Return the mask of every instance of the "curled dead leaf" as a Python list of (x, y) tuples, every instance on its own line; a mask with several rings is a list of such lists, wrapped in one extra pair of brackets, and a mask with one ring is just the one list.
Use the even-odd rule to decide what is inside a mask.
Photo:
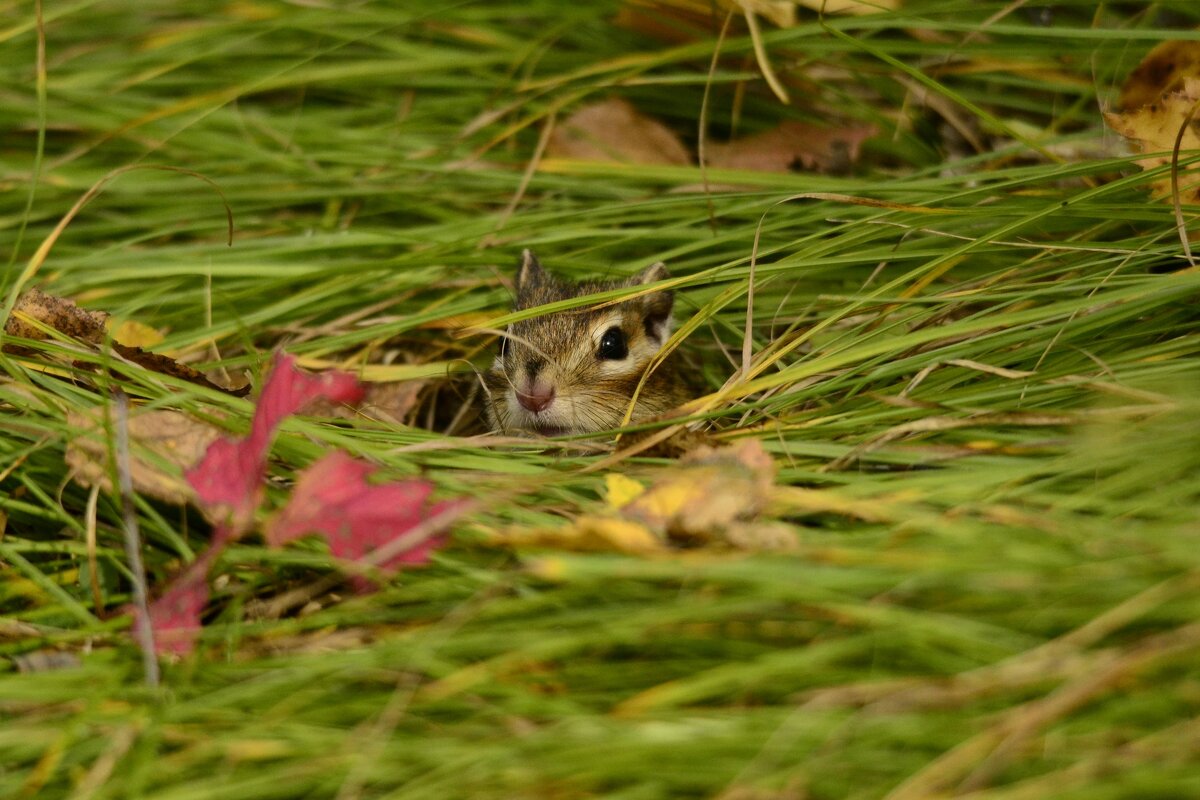
[[(1170, 164), (1178, 138), (1180, 153), (1200, 149), (1200, 122), (1197, 118), (1197, 108), (1200, 104), (1200, 42), (1168, 41), (1157, 45), (1130, 75), (1122, 87), (1118, 102), (1119, 112), (1105, 112), (1105, 120), (1112, 129), (1129, 140), (1137, 151), (1148, 155), (1136, 162), (1146, 170)], [(1179, 202), (1183, 204), (1200, 204), (1200, 167), (1182, 167), (1178, 173)], [(1170, 176), (1165, 176), (1152, 183), (1152, 192), (1159, 197), (1168, 197), (1173, 193)]]
[(1184, 84), (1187, 79), (1200, 77), (1200, 42), (1188, 40), (1164, 41), (1154, 47), (1128, 76), (1120, 91), (1118, 102), (1118, 109), (1125, 112), (1133, 111), (1158, 102), (1164, 96), (1186, 90)]
[[(42, 341), (48, 338), (45, 328), (52, 329), (63, 335), (94, 346), (102, 345), (110, 336), (109, 327), (110, 315), (105, 312), (85, 310), (71, 300), (53, 295), (33, 286), (21, 295), (4, 327), (6, 336)], [(161, 340), (161, 336), (152, 328), (137, 322), (127, 322), (117, 326), (111, 332), (111, 349), (122, 358), (153, 372), (174, 377), (236, 396), (243, 396), (249, 392), (249, 385), (235, 389), (228, 389), (212, 382), (202, 373), (172, 358), (142, 349)], [(27, 349), (5, 342), (2, 349), (6, 352), (28, 354)]]
[(48, 337), (41, 328), (51, 328), (65, 335), (88, 343), (97, 344), (104, 340), (108, 313), (84, 310), (70, 300), (51, 295), (35, 287), (29, 289), (19, 297), (3, 330), (9, 336), (41, 341)]
[[(1131, 141), (1137, 150), (1151, 155), (1138, 159), (1137, 163), (1145, 170), (1170, 164), (1176, 139), (1188, 120), (1179, 145), (1180, 151), (1193, 151), (1200, 147), (1200, 121), (1194, 117), (1194, 110), (1200, 101), (1200, 78), (1187, 78), (1181, 91), (1167, 95), (1157, 102), (1126, 113), (1106, 113), (1105, 118), (1110, 127)], [(1200, 170), (1193, 166), (1179, 169), (1179, 186), (1180, 202), (1186, 204), (1200, 203)], [(1162, 197), (1170, 196), (1172, 192), (1170, 176), (1164, 176), (1152, 183), (1154, 195)]]

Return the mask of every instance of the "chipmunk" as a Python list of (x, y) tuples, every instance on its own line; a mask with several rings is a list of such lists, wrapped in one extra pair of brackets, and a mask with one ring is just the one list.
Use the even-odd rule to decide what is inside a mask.
[[(591, 433), (619, 427), (643, 374), (671, 333), (673, 298), (671, 291), (658, 291), (612, 305), (577, 308), (513, 323), (501, 339), (499, 352), (484, 380), (489, 396), (486, 410), (489, 426), (496, 433), (551, 436)], [(603, 291), (651, 283), (669, 277), (665, 266), (658, 262), (625, 281), (570, 283), (548, 274), (530, 251), (525, 249), (515, 283), (516, 311)], [(630, 421), (637, 423), (668, 411), (686, 400), (686, 392), (669, 358), (650, 375), (637, 398)]]

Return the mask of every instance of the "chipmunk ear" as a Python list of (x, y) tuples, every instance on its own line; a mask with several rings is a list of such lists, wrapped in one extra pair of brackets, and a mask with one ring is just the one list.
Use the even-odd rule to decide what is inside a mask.
[(522, 251), (522, 257), (516, 278), (515, 287), (518, 299), (527, 294), (536, 287), (544, 283), (546, 275), (536, 256), (528, 248)]
[(647, 267), (637, 274), (633, 279), (631, 285), (645, 284), (663, 280), (669, 277), (669, 273), (664, 263), (660, 261), (653, 264)]
[[(663, 289), (640, 298), (646, 335), (661, 344), (667, 339), (671, 332), (673, 324), (672, 314), (673, 304), (673, 291)], [(656, 262), (638, 273), (631, 281), (631, 285), (647, 284), (666, 279), (670, 276), (663, 262)]]

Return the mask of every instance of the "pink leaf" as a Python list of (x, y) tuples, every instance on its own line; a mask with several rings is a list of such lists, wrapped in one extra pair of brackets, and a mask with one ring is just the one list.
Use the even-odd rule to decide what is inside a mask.
[(323, 397), (335, 402), (357, 403), (363, 396), (362, 388), (353, 376), (343, 372), (332, 371), (313, 376), (296, 369), (294, 357), (280, 353), (276, 357), (270, 376), (259, 398), (249, 435), (241, 439), (224, 438), (212, 444), (199, 464), (185, 474), (203, 505), (211, 512), (225, 514), (235, 532), (241, 533), (249, 524), (261, 497), (263, 481), (271, 439), (281, 421), (315, 398)]
[[(318, 461), (299, 477), (287, 506), (268, 523), (265, 532), (268, 543), (276, 546), (308, 534), (320, 534), (327, 540), (332, 553), (339, 558), (357, 561), (382, 548), (395, 549), (397, 539), (432, 517), (463, 505), (453, 501), (430, 505), (426, 503), (433, 487), (428, 481), (414, 480), (370, 485), (366, 480), (376, 469), (337, 450)], [(425, 563), (431, 551), (442, 543), (441, 536), (429, 536), (380, 559), (376, 566), (388, 573), (405, 564)], [(361, 591), (369, 585), (363, 578), (354, 575), (351, 583)]]
[[(160, 597), (149, 604), (149, 621), (154, 637), (155, 649), (158, 654), (174, 654), (182, 656), (191, 652), (201, 629), (201, 614), (209, 596), (207, 573), (220, 551), (228, 540), (226, 529), (218, 528), (218, 536), (214, 537), (214, 543), (183, 572), (175, 577), (167, 591)], [(146, 623), (138, 611), (134, 608), (134, 625), (139, 629)]]
[[(208, 599), (207, 573), (223, 549), (245, 532), (261, 499), (263, 482), (271, 439), (280, 422), (312, 400), (320, 397), (335, 402), (358, 402), (364, 392), (354, 377), (346, 373), (332, 371), (313, 376), (297, 370), (293, 357), (281, 353), (276, 355), (270, 376), (259, 398), (249, 435), (241, 439), (223, 438), (211, 444), (200, 462), (185, 474), (201, 503), (219, 518), (209, 548), (173, 581), (163, 595), (149, 605), (148, 616), (158, 653), (187, 654), (193, 649), (201, 628), (200, 616)], [(135, 625), (140, 628), (148, 621), (135, 611)]]

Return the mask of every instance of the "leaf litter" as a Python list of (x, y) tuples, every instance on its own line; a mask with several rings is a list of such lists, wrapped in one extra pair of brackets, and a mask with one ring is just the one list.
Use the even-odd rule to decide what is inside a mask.
[[(110, 316), (107, 312), (85, 310), (71, 300), (47, 293), (36, 287), (23, 292), (3, 328), (6, 336), (42, 341), (52, 338), (48, 330), (93, 346), (102, 346), (107, 343), (118, 356), (153, 372), (178, 378), (202, 386), (237, 396), (248, 394), (249, 387), (227, 388), (215, 383), (202, 373), (173, 358), (144, 349), (160, 342), (162, 337), (147, 326), (129, 320), (110, 328)], [(2, 348), (4, 352), (20, 355), (33, 355), (29, 348), (6, 341)]]
[[(648, 165), (685, 165), (694, 163), (696, 157), (685, 145), (679, 135), (662, 122), (640, 111), (629, 102), (619, 97), (584, 105), (553, 129), (546, 151), (546, 157)], [(845, 172), (859, 159), (863, 142), (878, 134), (877, 126), (860, 124), (820, 126), (794, 120), (785, 120), (773, 128), (724, 142), (710, 142), (706, 148), (706, 163), (711, 168), (785, 173), (798, 170), (831, 173)]]

